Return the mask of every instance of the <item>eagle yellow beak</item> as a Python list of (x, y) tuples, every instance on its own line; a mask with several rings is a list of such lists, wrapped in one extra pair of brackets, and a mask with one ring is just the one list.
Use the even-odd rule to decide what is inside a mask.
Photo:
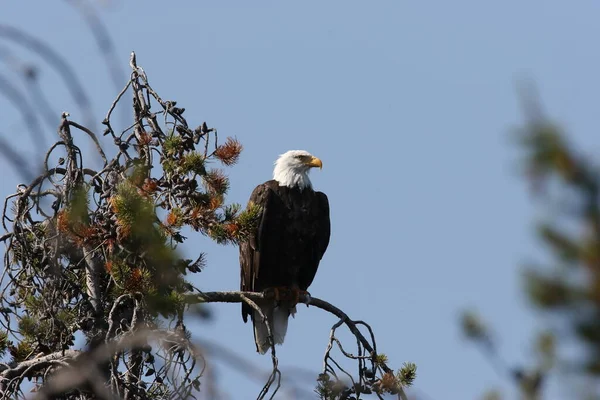
[(313, 167), (319, 167), (321, 170), (322, 168), (322, 162), (319, 158), (312, 156), (308, 162), (307, 163), (308, 166)]

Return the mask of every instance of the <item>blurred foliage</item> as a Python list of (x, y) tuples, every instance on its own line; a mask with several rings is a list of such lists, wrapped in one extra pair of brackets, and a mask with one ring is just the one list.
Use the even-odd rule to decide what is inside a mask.
[[(485, 343), (486, 354), (500, 373), (511, 378), (523, 399), (540, 399), (544, 397), (543, 384), (548, 374), (553, 372), (562, 376), (565, 390), (573, 394), (573, 398), (600, 399), (600, 289), (600, 170), (594, 158), (575, 148), (561, 128), (537, 111), (539, 105), (529, 102), (529, 119), (515, 134), (521, 151), (524, 170), (543, 215), (537, 225), (537, 236), (548, 252), (547, 262), (525, 266), (523, 277), (524, 289), (533, 307), (547, 318), (548, 324), (533, 340), (534, 358), (527, 368), (509, 366), (501, 358), (489, 334), (489, 329), (472, 313), (464, 313), (462, 319), (463, 332), (467, 338), (477, 343)], [(585, 395), (579, 396), (574, 388), (582, 382), (587, 382)], [(500, 398), (499, 393), (495, 392), (487, 397)], [(561, 352), (561, 347), (569, 350)]]
[[(597, 382), (600, 377), (599, 361), (600, 346), (600, 171), (594, 159), (585, 155), (568, 141), (566, 134), (556, 125), (546, 120), (532, 120), (521, 130), (519, 136), (524, 155), (527, 174), (535, 190), (536, 197), (549, 214), (538, 225), (538, 236), (550, 253), (550, 261), (545, 265), (526, 267), (524, 277), (526, 291), (533, 305), (544, 313), (554, 317), (564, 325), (560, 336), (554, 335), (549, 331), (541, 334), (537, 339), (537, 348), (543, 359), (541, 373), (550, 368), (556, 363), (567, 366), (571, 372)], [(556, 360), (556, 347), (574, 340), (585, 349), (579, 353), (571, 351), (572, 355)], [(600, 389), (595, 394), (600, 399)]]

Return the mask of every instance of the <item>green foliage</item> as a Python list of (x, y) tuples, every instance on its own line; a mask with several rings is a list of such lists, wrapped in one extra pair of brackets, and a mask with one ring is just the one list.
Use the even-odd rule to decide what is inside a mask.
[(525, 271), (525, 277), (526, 291), (531, 301), (537, 306), (545, 309), (562, 308), (573, 302), (578, 294), (577, 288), (573, 287), (561, 277), (552, 277), (542, 273), (533, 269), (529, 269)]
[(177, 208), (172, 208), (167, 218), (167, 224), (173, 227), (180, 228), (184, 223), (184, 214), (182, 209), (177, 207)]
[(6, 332), (0, 331), (0, 357), (4, 357), (5, 354), (9, 344), (8, 334)]
[(229, 189), (230, 183), (228, 178), (223, 174), (221, 170), (217, 169), (212, 169), (205, 174), (202, 178), (207, 191), (212, 194), (218, 196), (224, 195)]
[(228, 244), (232, 243), (232, 240), (230, 236), (225, 228), (222, 224), (220, 224), (213, 226), (209, 231), (209, 237), (219, 244)]
[(88, 193), (87, 188), (83, 185), (79, 185), (74, 191), (70, 200), (68, 209), (70, 218), (73, 222), (85, 225), (89, 225), (90, 220), (89, 215), (89, 204)]
[(402, 368), (398, 371), (397, 378), (399, 382), (402, 386), (407, 387), (411, 386), (414, 381), (416, 377), (417, 365), (411, 362), (403, 364)]
[(461, 318), (461, 322), (462, 330), (466, 337), (477, 341), (488, 340), (489, 336), (487, 328), (478, 315), (471, 311), (467, 311), (462, 313)]
[(345, 384), (338, 380), (331, 378), (329, 374), (321, 373), (317, 379), (317, 385), (315, 389), (315, 393), (317, 394), (319, 399), (324, 400), (335, 400), (340, 399), (342, 395), (347, 388)]
[(231, 221), (235, 219), (238, 215), (239, 212), (241, 208), (240, 204), (235, 203), (224, 207), (224, 211), (223, 215), (224, 215), (223, 221)]
[(382, 365), (387, 363), (388, 361), (388, 356), (382, 353), (378, 353), (374, 361), (377, 365)]
[(149, 232), (157, 232), (154, 224), (156, 217), (154, 206), (150, 200), (140, 195), (136, 187), (128, 180), (124, 180), (117, 185), (116, 195), (111, 198), (111, 204), (119, 226), (124, 237), (130, 236), (144, 240), (154, 236)]
[(238, 230), (235, 237), (238, 242), (246, 239), (257, 227), (259, 223), (262, 210), (260, 206), (252, 204), (253, 205), (248, 206), (245, 210), (238, 214), (236, 218), (234, 219), (237, 226), (238, 226)]
[(171, 157), (176, 155), (182, 148), (183, 141), (182, 137), (178, 135), (171, 131), (171, 134), (164, 139), (162, 146), (163, 152), (166, 157)]
[(25, 361), (33, 355), (34, 349), (33, 345), (27, 340), (21, 340), (15, 346), (11, 343), (8, 344), (7, 347), (12, 357), (12, 362), (18, 362)]
[[(27, 338), (33, 338), (37, 335), (39, 331), (39, 327), (37, 321), (31, 317), (27, 316), (23, 316), (20, 320), (18, 324), (19, 329), (22, 334)], [(48, 327), (44, 327), (44, 329), (46, 328)]]
[(241, 225), (251, 225), (253, 229), (257, 223), (259, 218), (262, 211), (261, 207), (255, 204), (252, 204), (247, 207), (247, 209), (243, 211), (238, 215), (237, 220)]
[(175, 160), (169, 159), (166, 160), (162, 162), (162, 167), (165, 172), (165, 174), (170, 175), (174, 174), (179, 163)]
[(484, 394), (482, 398), (482, 400), (500, 400), (503, 398), (498, 390), (490, 390)]
[(572, 262), (576, 262), (579, 258), (582, 251), (576, 240), (570, 237), (565, 233), (547, 223), (543, 223), (538, 225), (538, 234), (542, 240), (556, 255), (560, 260), (571, 263)]
[(205, 163), (205, 157), (198, 152), (191, 152), (183, 157), (182, 164), (181, 162), (182, 173), (186, 174), (191, 172), (202, 176), (206, 174)]
[(556, 338), (554, 334), (550, 331), (543, 331), (538, 334), (536, 338), (535, 345), (535, 349), (538, 357), (540, 368), (541, 370), (546, 371), (550, 370), (555, 364), (556, 360)]

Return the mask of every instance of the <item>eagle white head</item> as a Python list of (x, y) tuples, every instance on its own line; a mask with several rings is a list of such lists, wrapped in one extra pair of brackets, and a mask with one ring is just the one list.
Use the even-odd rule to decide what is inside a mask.
[(291, 150), (283, 154), (276, 160), (273, 175), (274, 180), (278, 181), (280, 186), (293, 187), (297, 187), (301, 190), (308, 188), (313, 188), (308, 175), (311, 168), (316, 167), (322, 168), (322, 161), (318, 158), (303, 150)]

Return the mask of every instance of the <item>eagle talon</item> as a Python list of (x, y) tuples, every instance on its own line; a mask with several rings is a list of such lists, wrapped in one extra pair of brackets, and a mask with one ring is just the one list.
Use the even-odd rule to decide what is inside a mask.
[(268, 298), (273, 298), (278, 304), (282, 299), (284, 300), (289, 297), (288, 295), (289, 289), (288, 289), (284, 287), (272, 287), (264, 290), (263, 291), (263, 295)]
[(305, 302), (304, 302), (307, 306), (307, 308), (309, 304), (311, 299), (311, 296), (309, 292), (305, 290), (299, 290), (299, 296), (300, 294), (304, 295), (305, 299)]
[(303, 291), (303, 293), (305, 296), (305, 303), (308, 308), (311, 302), (312, 298), (311, 294), (307, 291)]
[(311, 297), (309, 292), (305, 290), (296, 289), (292, 289), (292, 293), (293, 297), (292, 307), (294, 307), (298, 304), (300, 303), (300, 296), (304, 296), (305, 301), (301, 303), (303, 303), (307, 305), (307, 307), (310, 302)]

